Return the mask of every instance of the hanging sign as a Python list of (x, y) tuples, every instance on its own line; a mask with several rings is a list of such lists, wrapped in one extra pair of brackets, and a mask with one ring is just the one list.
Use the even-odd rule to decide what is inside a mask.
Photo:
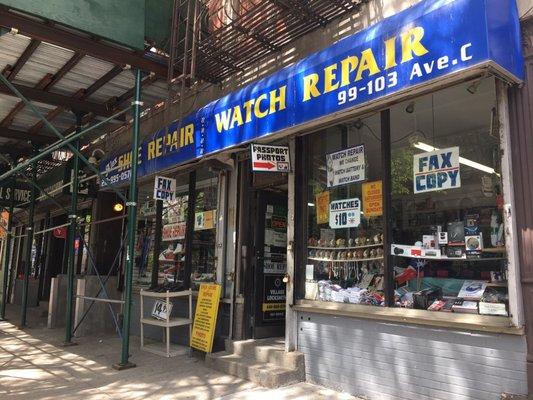
[(414, 178), (413, 176), (414, 194), (449, 189), (453, 189), (461, 187), (459, 155), (459, 147), (453, 147), (445, 149), (441, 149), (429, 152), (414, 155), (413, 168)]
[(329, 226), (333, 229), (358, 227), (360, 224), (360, 200), (356, 198), (330, 202), (329, 222)]
[(269, 145), (251, 144), (252, 170), (256, 172), (260, 171), (265, 172), (290, 172), (290, 163), (289, 146), (277, 146)]
[(67, 228), (65, 227), (58, 227), (60, 228), (55, 228), (53, 231), (53, 236), (56, 238), (62, 239), (66, 239), (67, 235)]
[(171, 201), (175, 200), (176, 194), (175, 196), (176, 190), (176, 179), (168, 178), (160, 176), (156, 176), (154, 182), (154, 194), (153, 198), (156, 200)]
[[(466, 72), (488, 70), (512, 82), (521, 82), (524, 77), (524, 62), (516, 0), (425, 0), (341, 40), (326, 48), (310, 55), (275, 73), (216, 100), (151, 134), (139, 145), (138, 177), (146, 176), (209, 155), (282, 132), (339, 113), (346, 113), (351, 110), (386, 98), (391, 101), (399, 99), (405, 93), (453, 75), (460, 79)], [(101, 162), (100, 169), (108, 181), (101, 181), (101, 185), (128, 183), (131, 176), (131, 147)], [(270, 171), (289, 166), (270, 159), (259, 161), (268, 163), (264, 170)]]
[(213, 342), (220, 298), (221, 286), (217, 284), (201, 284), (199, 291), (195, 313), (193, 326), (191, 335), (190, 346), (199, 350), (209, 353), (212, 351)]
[(31, 193), (32, 189), (30, 185), (22, 182), (16, 182), (14, 189), (11, 187), (12, 183), (7, 181), (0, 184), (0, 206), (9, 207), (13, 198), (14, 201), (14, 205), (17, 206), (30, 201), (31, 197)]
[(319, 193), (315, 195), (315, 201), (317, 220), (317, 224), (324, 224), (328, 223), (329, 219), (329, 213), (330, 193), (329, 191), (325, 191)]
[(326, 155), (327, 179), (327, 187), (333, 187), (365, 180), (365, 156), (364, 145), (361, 145), (354, 147)]
[(362, 184), (362, 193), (363, 213), (366, 218), (380, 216), (383, 214), (382, 195), (382, 181), (366, 182)]

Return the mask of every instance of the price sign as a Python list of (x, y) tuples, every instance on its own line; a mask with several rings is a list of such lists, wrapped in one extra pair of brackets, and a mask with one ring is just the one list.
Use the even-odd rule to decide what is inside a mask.
[(356, 227), (360, 225), (360, 201), (357, 197), (356, 198), (348, 199), (331, 202), (329, 209), (330, 209), (329, 224), (330, 228), (335, 229)]
[(174, 305), (171, 303), (168, 304), (169, 307), (167, 307), (167, 303), (164, 301), (160, 300), (156, 300), (151, 315), (155, 318), (161, 320), (166, 320), (170, 315), (172, 311), (172, 307)]

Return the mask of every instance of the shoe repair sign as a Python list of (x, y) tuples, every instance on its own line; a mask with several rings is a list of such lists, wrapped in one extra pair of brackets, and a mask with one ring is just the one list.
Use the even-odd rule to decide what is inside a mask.
[(422, 193), (426, 192), (457, 188), (461, 187), (459, 156), (459, 147), (452, 147), (445, 149), (436, 149), (432, 151), (414, 155), (413, 169), (414, 175), (413, 181), (414, 185), (414, 193)]
[(290, 158), (288, 146), (277, 146), (269, 145), (251, 144), (252, 168), (253, 171), (271, 172), (290, 172)]

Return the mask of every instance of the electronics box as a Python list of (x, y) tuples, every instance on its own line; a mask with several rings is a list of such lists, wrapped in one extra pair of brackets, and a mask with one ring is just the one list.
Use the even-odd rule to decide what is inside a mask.
[(442, 288), (427, 288), (429, 289), (424, 289), (420, 291), (413, 294), (413, 309), (422, 309), (427, 310), (430, 305), (436, 300), (442, 298)]

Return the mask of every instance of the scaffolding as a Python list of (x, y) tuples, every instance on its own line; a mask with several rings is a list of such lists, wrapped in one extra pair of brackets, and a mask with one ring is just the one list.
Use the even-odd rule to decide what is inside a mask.
[[(91, 301), (89, 308), (97, 301), (115, 302), (123, 306), (122, 330), (115, 319), (115, 326), (122, 339), (121, 358), (114, 368), (123, 369), (135, 366), (129, 360), (129, 347), (132, 295), (132, 282), (137, 216), (137, 171), (141, 113), (159, 105), (162, 99), (179, 97), (178, 122), (183, 118), (184, 97), (188, 89), (201, 82), (220, 84), (233, 75), (242, 73), (257, 62), (282, 51), (288, 44), (316, 29), (323, 28), (334, 19), (357, 12), (365, 0), (174, 0), (167, 50), (154, 49), (148, 44), (145, 52), (140, 54), (106, 43), (4, 8), (0, 8), (0, 25), (9, 29), (2, 29), (0, 38), (9, 36), (8, 47), (22, 49), (15, 63), (7, 65), (0, 74), (0, 109), (10, 109), (0, 120), (0, 161), (9, 165), (11, 170), (0, 174), (0, 183), (15, 188), (15, 178), (19, 178), (31, 185), (30, 201), (16, 206), (13, 196), (7, 210), (9, 214), (6, 230), (2, 301), (0, 305), (0, 319), (4, 319), (13, 261), (9, 250), (13, 239), (26, 239), (20, 326), (26, 327), (29, 278), (32, 265), (32, 240), (33, 236), (68, 226), (67, 245), (67, 283), (65, 345), (73, 344), (73, 335), (79, 325), (73, 326), (73, 313), (76, 233), (83, 226), (78, 217), (78, 187), (83, 181), (76, 172), (72, 175), (70, 206), (64, 206), (38, 184), (39, 177), (64, 163), (50, 157), (54, 152), (63, 151), (72, 154), (73, 172), (83, 166), (94, 174), (84, 180), (97, 178), (127, 206), (127, 223), (113, 267), (119, 263), (119, 253), (125, 250), (126, 259), (123, 300), (111, 300), (104, 289), (110, 272), (102, 277), (97, 273), (101, 286), (96, 296), (84, 298)], [(117, 130), (116, 125), (132, 125), (131, 143), (131, 168), (130, 185), (127, 196), (112, 185), (83, 151), (95, 139)], [(43, 226), (36, 231), (35, 217), (36, 202), (46, 198), (68, 215), (68, 223), (52, 226), (49, 213)], [(56, 58), (64, 58), (65, 62), (43, 76), (26, 76), (27, 83), (16, 79), (39, 50), (52, 64)], [(69, 86), (62, 81), (77, 68), (92, 76), (92, 70), (104, 70), (92, 80), (78, 79), (77, 90), (69, 95), (62, 94)], [(14, 228), (14, 211), (26, 207), (24, 218), (27, 222), (25, 231), (16, 236)], [(26, 131), (15, 126), (19, 120), (31, 121)], [(141, 89), (150, 103), (146, 108), (141, 100)], [(125, 92), (120, 90), (126, 81), (134, 85)], [(108, 89), (113, 94), (103, 99), (102, 88)], [(107, 221), (93, 221), (93, 225)], [(94, 258), (91, 266), (96, 270)]]

